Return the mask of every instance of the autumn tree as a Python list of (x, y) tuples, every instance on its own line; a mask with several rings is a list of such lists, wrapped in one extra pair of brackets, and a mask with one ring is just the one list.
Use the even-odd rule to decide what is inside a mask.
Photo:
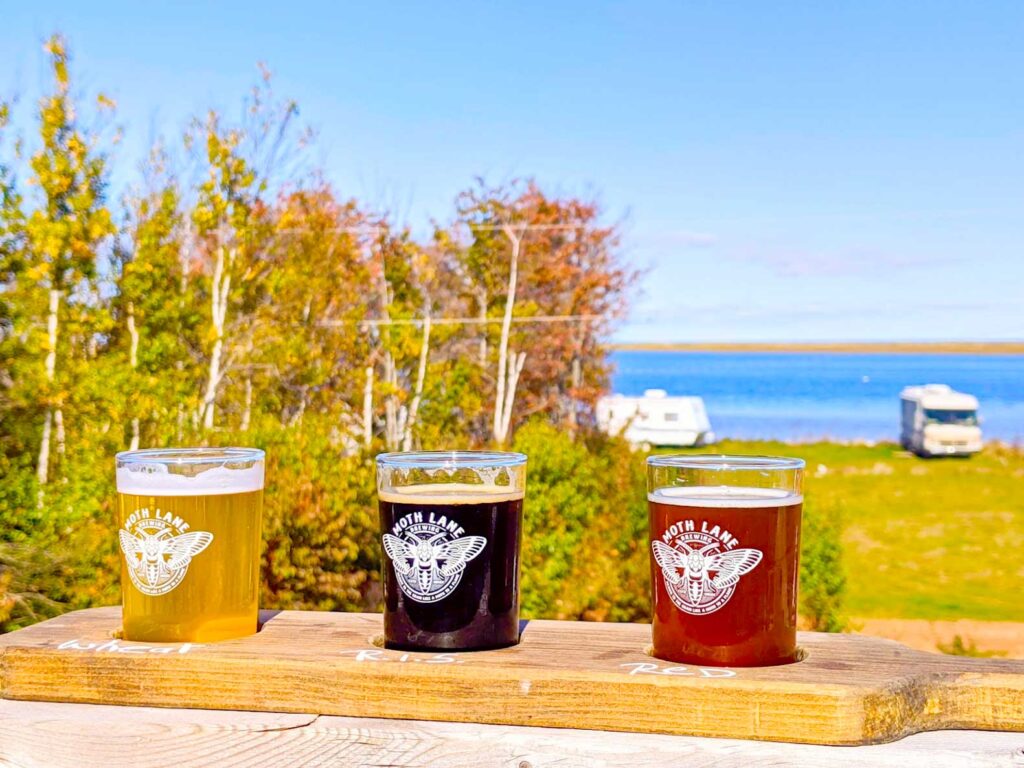
[(601, 342), (607, 338), (613, 322), (625, 309), (627, 293), (636, 276), (621, 265), (616, 228), (600, 224), (601, 211), (595, 202), (548, 197), (533, 180), (491, 188), (481, 182), (458, 197), (458, 223), (469, 230), (469, 241), (459, 254), (467, 298), (477, 308), (480, 364), (492, 393), (490, 433), (498, 445), (508, 439), (513, 424), (541, 411), (556, 414), (575, 427), (580, 409), (589, 410), (608, 378)]
[[(16, 381), (21, 372), (16, 369), (25, 367), (24, 344), (26, 321), (23, 314), (26, 309), (19, 300), (19, 281), (25, 265), (24, 224), (21, 198), (16, 188), (12, 165), (5, 157), (13, 143), (8, 135), (10, 106), (0, 102), (0, 149), (5, 152), (0, 157), (0, 476), (10, 478), (16, 476), (27, 462), (35, 436), (34, 429), (26, 428), (26, 422), (32, 422), (32, 412), (23, 408), (24, 403), (19, 403)], [(23, 485), (11, 483), (9, 492), (15, 499), (5, 499), (12, 507), (17, 506)]]
[[(328, 185), (322, 184), (284, 194), (274, 208), (272, 244), (266, 249), (262, 299), (253, 311), (247, 335), (253, 342), (253, 374), (262, 394), (257, 407), (274, 417), (284, 427), (300, 424), (308, 411), (329, 416), (348, 439), (358, 442), (361, 426), (356, 407), (362, 394), (362, 372), (369, 353), (369, 337), (359, 331), (359, 323), (367, 317), (372, 295), (366, 288), (370, 282), (368, 216), (352, 201), (339, 202)], [(248, 386), (244, 393), (243, 429), (251, 424), (252, 391)]]
[(181, 208), (181, 194), (177, 181), (166, 174), (166, 158), (156, 150), (150, 162), (147, 189), (130, 197), (124, 231), (116, 249), (117, 291), (111, 301), (117, 317), (111, 350), (122, 356), (120, 362), (125, 398), (131, 409), (123, 418), (129, 429), (128, 448), (182, 443), (189, 426), (187, 416), (198, 408), (196, 389), (203, 346), (200, 336), (202, 309), (199, 303), (200, 265), (193, 259), (187, 246), (187, 223)]
[(227, 374), (234, 366), (246, 379), (250, 374), (251, 344), (236, 332), (246, 323), (246, 316), (232, 317), (233, 311), (251, 309), (258, 301), (266, 271), (266, 249), (272, 231), (267, 198), (279, 178), (277, 174), (307, 142), (309, 134), (294, 127), (298, 108), (293, 100), (276, 101), (270, 85), (270, 72), (262, 67), (262, 80), (253, 90), (245, 106), (245, 117), (239, 125), (229, 127), (218, 113), (211, 111), (204, 122), (194, 122), (186, 141), (189, 146), (202, 148), (199, 159), (206, 173), (190, 218), (193, 228), (190, 244), (209, 265), (210, 279), (206, 289), (209, 303), (208, 366), (197, 418), (205, 430), (213, 429), (219, 393)]
[[(38, 113), (40, 146), (30, 159), (30, 185), (38, 190), (30, 211), (16, 211), (18, 201), (8, 198), (4, 207), (7, 232), (19, 242), (19, 279), (17, 289), (24, 327), (14, 333), (24, 333), (26, 342), (21, 352), (27, 359), (37, 359), (41, 369), (35, 377), (27, 376), (19, 382), (24, 396), (36, 400), (42, 411), (36, 466), (36, 474), (40, 495), (51, 477), (51, 449), (55, 442), (58, 456), (63, 457), (66, 446), (65, 410), (74, 376), (73, 367), (91, 341), (88, 325), (92, 314), (98, 256), (101, 245), (115, 230), (105, 199), (106, 156), (97, 147), (97, 136), (83, 128), (70, 93), (69, 59), (64, 39), (54, 35), (46, 45), (53, 74), (53, 91), (41, 100)], [(112, 105), (101, 96), (98, 102), (103, 109)]]
[[(104, 429), (111, 392), (99, 399), (104, 335), (109, 329), (109, 312), (99, 285), (101, 264), (115, 228), (106, 200), (107, 153), (101, 119), (113, 108), (108, 98), (98, 97), (95, 111), (83, 108), (72, 96), (67, 47), (62, 37), (54, 35), (45, 46), (52, 75), (52, 90), (40, 100), (37, 113), (38, 137), (23, 154), (17, 141), (0, 143), (0, 279), (3, 283), (0, 325), (0, 421), (3, 425), (0, 495), (0, 594), (6, 581), (9, 592), (0, 595), (0, 620), (28, 620), (55, 613), (66, 601), (78, 578), (67, 569), (75, 548), (90, 547), (76, 534), (100, 509), (104, 495), (96, 493), (92, 470), (80, 471), (95, 460), (94, 447), (109, 450)], [(109, 580), (89, 574), (94, 595), (104, 594)], [(101, 118), (100, 124), (88, 123), (93, 114)]]

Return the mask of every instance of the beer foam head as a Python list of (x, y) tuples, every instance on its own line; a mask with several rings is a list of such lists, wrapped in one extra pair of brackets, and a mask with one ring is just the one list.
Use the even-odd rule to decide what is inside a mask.
[(692, 507), (713, 508), (758, 508), (780, 506), (788, 506), (802, 503), (803, 496), (790, 490), (769, 488), (718, 486), (674, 486), (659, 488), (647, 494), (650, 501), (661, 504)]
[(379, 497), (382, 501), (404, 504), (439, 505), (460, 505), (489, 504), (522, 499), (525, 491), (513, 487), (488, 484), (458, 483), (429, 483), (397, 487), (379, 491)]
[(257, 491), (264, 487), (264, 469), (263, 452), (252, 449), (224, 449), (205, 451), (143, 451), (118, 454), (116, 475), (117, 492), (135, 495), (175, 496), (221, 495)]

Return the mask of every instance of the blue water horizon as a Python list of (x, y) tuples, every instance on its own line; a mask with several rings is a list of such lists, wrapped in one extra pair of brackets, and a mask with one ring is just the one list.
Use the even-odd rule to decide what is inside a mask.
[(772, 439), (793, 442), (822, 440), (896, 442), (899, 438), (899, 392), (907, 385), (940, 383), (977, 396), (984, 438), (1014, 444), (1024, 444), (1024, 355), (892, 354), (764, 352), (662, 351), (617, 350), (612, 353), (612, 392), (638, 396), (648, 389), (664, 389), (671, 395), (693, 395), (703, 397), (713, 429), (719, 438)]

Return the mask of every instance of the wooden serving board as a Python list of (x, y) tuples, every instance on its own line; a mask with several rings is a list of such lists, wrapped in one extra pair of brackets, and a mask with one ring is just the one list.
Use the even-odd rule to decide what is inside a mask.
[(525, 626), (520, 646), (494, 651), (463, 653), (407, 653), (377, 648), (381, 630), (380, 615), (315, 612), (264, 612), (261, 631), (251, 637), (213, 644), (143, 644), (118, 640), (120, 608), (99, 608), (67, 614), (0, 638), (0, 697), (8, 699), (281, 712), (657, 733), (826, 744), (860, 744), (890, 741), (914, 732), (952, 728), (1024, 731), (1024, 662), (944, 656), (913, 651), (894, 642), (858, 636), (800, 633), (805, 660), (787, 666), (739, 669), (703, 668), (662, 662), (648, 656), (649, 625), (532, 621)]

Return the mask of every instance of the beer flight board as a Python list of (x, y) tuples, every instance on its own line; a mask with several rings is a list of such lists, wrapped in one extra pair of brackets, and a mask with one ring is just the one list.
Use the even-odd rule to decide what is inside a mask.
[(659, 661), (648, 655), (650, 625), (543, 621), (524, 622), (520, 646), (498, 650), (463, 653), (404, 652), (380, 648), (380, 615), (290, 611), (263, 613), (261, 630), (254, 636), (211, 644), (145, 644), (119, 640), (120, 607), (73, 612), (0, 637), (0, 699), (281, 712), (624, 731), (825, 744), (862, 744), (890, 741), (915, 732), (951, 728), (1024, 731), (1024, 661), (957, 657), (917, 652), (891, 641), (852, 635), (800, 633), (803, 660), (791, 665), (738, 669), (690, 666)]

